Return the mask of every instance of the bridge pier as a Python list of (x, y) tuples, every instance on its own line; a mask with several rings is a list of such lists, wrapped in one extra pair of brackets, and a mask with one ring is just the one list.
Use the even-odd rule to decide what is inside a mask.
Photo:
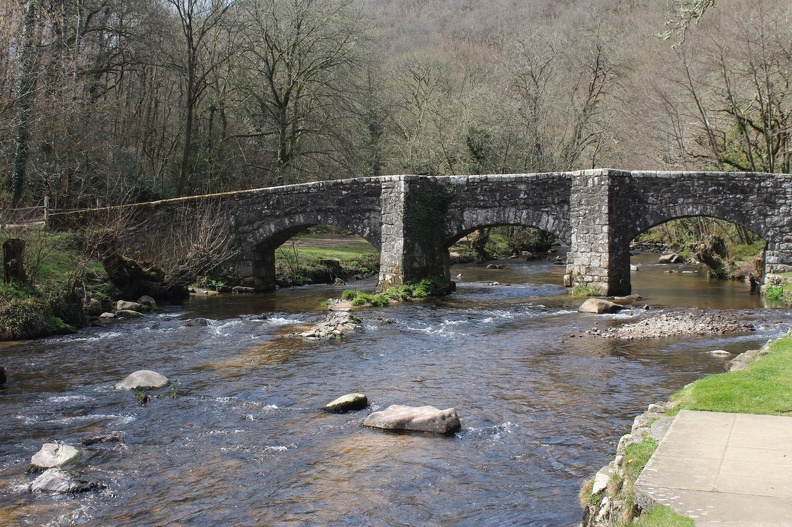
[(629, 229), (620, 223), (626, 221), (624, 211), (629, 209), (629, 174), (606, 169), (585, 171), (573, 175), (571, 185), (570, 212), (571, 241), (564, 281), (567, 287), (579, 286), (592, 289), (600, 294), (610, 296), (631, 294), (630, 276)]
[(382, 205), (381, 249), (378, 291), (428, 277), (436, 277), (449, 280), (449, 254), (443, 238), (443, 230), (450, 201), (454, 193), (454, 185), (440, 183), (436, 180), (419, 176), (398, 176), (384, 179), (381, 195)]
[(765, 253), (765, 262), (764, 275), (777, 274), (792, 272), (792, 236), (789, 236), (787, 241), (776, 242), (769, 239)]

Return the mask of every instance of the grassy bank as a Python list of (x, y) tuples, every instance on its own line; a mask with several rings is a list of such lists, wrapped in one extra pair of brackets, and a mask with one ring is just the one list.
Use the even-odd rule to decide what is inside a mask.
[(787, 273), (768, 275), (766, 279), (766, 283), (764, 291), (768, 301), (771, 305), (786, 306), (792, 306), (792, 273)]
[(39, 227), (3, 231), (3, 241), (10, 238), (24, 239), (26, 243), (24, 258), (25, 281), (0, 284), (0, 341), (40, 337), (58, 333), (70, 333), (85, 323), (82, 302), (88, 291), (97, 296), (103, 295), (104, 283), (100, 276), (104, 273), (101, 263), (86, 257), (76, 236), (69, 233), (51, 233)]
[(708, 411), (776, 415), (792, 415), (792, 337), (785, 337), (770, 343), (770, 353), (749, 365), (745, 370), (724, 373), (710, 376), (695, 382), (676, 393), (671, 399), (675, 404), (674, 412), (684, 409)]
[[(708, 376), (685, 387), (672, 396), (666, 415), (673, 416), (683, 409), (704, 411), (778, 415), (792, 415), (792, 336), (786, 336), (770, 343), (766, 354), (760, 353), (760, 359), (749, 363), (745, 369)], [(644, 440), (624, 447), (623, 460), (617, 471), (613, 473), (608, 492), (592, 495), (594, 480), (588, 481), (581, 491), (581, 503), (589, 514), (592, 507), (596, 511), (607, 495), (612, 503), (622, 503), (617, 516), (609, 515), (610, 520), (586, 524), (613, 527), (639, 526), (644, 527), (693, 527), (693, 519), (677, 514), (667, 506), (658, 506), (643, 512), (639, 518), (633, 518), (634, 501), (633, 486), (657, 447), (658, 442), (647, 436)]]

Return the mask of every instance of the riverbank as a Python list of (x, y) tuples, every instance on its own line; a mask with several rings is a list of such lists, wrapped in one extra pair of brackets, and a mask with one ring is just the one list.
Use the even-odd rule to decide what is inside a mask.
[(630, 433), (620, 438), (614, 460), (599, 471), (595, 477), (585, 483), (579, 496), (584, 510), (581, 527), (615, 527), (624, 525), (693, 526), (693, 521), (676, 513), (668, 507), (656, 503), (644, 495), (635, 495), (634, 486), (654, 451), (669, 429), (676, 415), (682, 410), (697, 410), (713, 412), (732, 412), (769, 415), (788, 415), (792, 410), (792, 386), (788, 381), (788, 373), (792, 367), (792, 336), (788, 333), (785, 337), (769, 342), (759, 350), (749, 350), (727, 362), (728, 373), (709, 376), (688, 385), (674, 395), (669, 402), (650, 405), (646, 411), (635, 419)]

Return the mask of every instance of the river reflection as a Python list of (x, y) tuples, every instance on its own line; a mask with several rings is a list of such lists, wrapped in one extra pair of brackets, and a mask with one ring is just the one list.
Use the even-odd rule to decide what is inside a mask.
[[(568, 297), (560, 285), (564, 267), (548, 262), (507, 261), (505, 269), (489, 270), (479, 265), (456, 266), (458, 293), (434, 302), (405, 304), (360, 312), (366, 331), (340, 342), (306, 342), (292, 335), (300, 327), (324, 316), (318, 302), (341, 294), (340, 286), (311, 286), (262, 295), (194, 299), (181, 308), (103, 328), (89, 328), (78, 335), (9, 345), (0, 352), (13, 381), (0, 393), (0, 523), (4, 525), (182, 525), (187, 526), (356, 525), (567, 526), (579, 521), (581, 512), (575, 497), (582, 482), (611, 459), (617, 438), (628, 431), (634, 415), (697, 377), (722, 370), (724, 361), (706, 353), (714, 348), (743, 352), (788, 329), (788, 311), (761, 309), (761, 300), (741, 283), (712, 281), (698, 274), (668, 274), (648, 255), (633, 278), (634, 288), (654, 310), (674, 306), (739, 309), (756, 318), (757, 332), (747, 335), (626, 342), (589, 337), (584, 332), (595, 325), (621, 324), (640, 312), (600, 317), (576, 313), (581, 300)], [(107, 486), (105, 490), (71, 497), (34, 496), (27, 492), (26, 463), (45, 441), (59, 440), (72, 444), (115, 430), (125, 432), (126, 445), (94, 445), (78, 471)], [(366, 411), (340, 415), (322, 414), (317, 409), (339, 395), (355, 391), (366, 392), (374, 410), (397, 404), (456, 407), (464, 428), (451, 438), (417, 434), (390, 434), (361, 427)], [(131, 392), (115, 392), (112, 385), (131, 371), (147, 368), (167, 374), (175, 385), (142, 407)], [(185, 327), (186, 318), (209, 318), (207, 326)], [(373, 288), (373, 281), (354, 286)]]

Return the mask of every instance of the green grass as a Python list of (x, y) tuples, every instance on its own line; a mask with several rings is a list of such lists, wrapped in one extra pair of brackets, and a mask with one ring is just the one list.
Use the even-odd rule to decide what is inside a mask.
[(585, 297), (592, 297), (601, 296), (602, 292), (598, 289), (592, 286), (588, 285), (575, 285), (571, 292), (572, 296)]
[(678, 514), (669, 507), (663, 505), (654, 507), (629, 524), (630, 526), (641, 527), (695, 527), (695, 523), (691, 518)]
[(655, 439), (648, 437), (641, 442), (632, 444), (626, 447), (624, 453), (625, 474), (632, 485), (638, 478), (654, 452), (657, 449), (658, 443)]
[(349, 278), (358, 279), (370, 276), (377, 272), (379, 263), (378, 253), (367, 241), (360, 238), (341, 239), (341, 244), (337, 236), (326, 246), (300, 246), (300, 239), (321, 240), (327, 236), (311, 234), (293, 238), (294, 244), (288, 243), (280, 247), (276, 252), (276, 279), (279, 285), (298, 285), (326, 281), (328, 274), (328, 269), (322, 260), (339, 260), (339, 268), (333, 268), (333, 274), (340, 274), (339, 278), (345, 279)]
[(770, 345), (771, 353), (750, 365), (744, 370), (714, 375), (701, 379), (677, 392), (671, 400), (679, 403), (678, 409), (775, 415), (792, 415), (792, 337), (786, 337), (775, 341)]
[(362, 306), (366, 305), (374, 307), (387, 307), (390, 303), (390, 298), (385, 294), (371, 294), (355, 290), (345, 290), (342, 294), (342, 299), (347, 300), (354, 306)]
[[(298, 245), (294, 248), (300, 258), (313, 259), (321, 259), (332, 258), (345, 259), (360, 258), (369, 255), (376, 255), (378, 251), (365, 240), (350, 240), (348, 245), (331, 247), (302, 247)], [(286, 252), (291, 252), (291, 248), (288, 245), (281, 249)]]

